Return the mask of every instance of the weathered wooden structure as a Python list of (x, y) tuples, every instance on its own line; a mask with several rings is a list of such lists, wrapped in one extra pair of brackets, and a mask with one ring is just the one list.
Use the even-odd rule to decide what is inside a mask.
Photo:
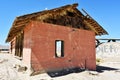
[(67, 68), (73, 68), (75, 67), (84, 68), (96, 70), (95, 49), (95, 35), (101, 35), (108, 34), (96, 21), (87, 14), (88, 15), (84, 15), (76, 8), (79, 4), (71, 4), (73, 5), (68, 5), (57, 8), (51, 10), (47, 10), (30, 14), (25, 15), (17, 17), (14, 22), (9, 32), (6, 42), (10, 42), (11, 44), (11, 52), (17, 56), (21, 57), (24, 62), (31, 68), (36, 72), (38, 71), (42, 72), (43, 71), (52, 71), (59, 70)]

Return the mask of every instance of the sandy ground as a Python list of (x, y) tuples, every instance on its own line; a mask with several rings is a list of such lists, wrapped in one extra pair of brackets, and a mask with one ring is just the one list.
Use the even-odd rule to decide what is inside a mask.
[[(17, 67), (15, 66), (20, 64), (21, 66), (23, 65), (21, 61), (15, 58), (10, 54), (6, 54), (0, 53), (0, 80), (120, 80), (120, 56), (114, 57), (104, 58), (99, 64), (97, 68), (97, 71), (91, 71), (87, 70), (79, 72), (75, 71), (70, 72), (66, 74), (59, 75), (59, 73), (57, 72), (53, 74), (52, 73), (50, 74), (45, 73), (33, 76), (29, 76), (28, 71), (23, 71), (19, 72)], [(51, 77), (52, 74), (54, 77)], [(55, 76), (53, 75), (57, 75), (58, 76)]]

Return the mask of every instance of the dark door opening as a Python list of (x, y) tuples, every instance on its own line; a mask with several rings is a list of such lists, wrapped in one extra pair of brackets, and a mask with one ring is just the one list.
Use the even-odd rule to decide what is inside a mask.
[(15, 45), (16, 43), (15, 48), (15, 56), (22, 57), (23, 53), (23, 45), (24, 33), (23, 32), (19, 34), (16, 38), (16, 42)]

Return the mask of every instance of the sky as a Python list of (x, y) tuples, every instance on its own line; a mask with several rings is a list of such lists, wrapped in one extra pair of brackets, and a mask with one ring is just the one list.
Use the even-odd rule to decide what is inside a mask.
[(5, 45), (6, 45), (5, 41), (7, 37), (9, 31), (11, 27), (13, 22), (17, 16), (19, 16), (32, 13), (35, 12), (42, 11), (46, 9), (51, 9), (55, 8), (69, 4), (77, 3), (80, 5), (77, 7), (81, 12), (81, 8), (82, 9), (86, 10), (89, 15), (97, 21), (109, 34), (110, 35), (106, 35), (97, 37), (98, 38), (120, 38), (120, 20), (120, 0), (0, 0), (0, 44)]

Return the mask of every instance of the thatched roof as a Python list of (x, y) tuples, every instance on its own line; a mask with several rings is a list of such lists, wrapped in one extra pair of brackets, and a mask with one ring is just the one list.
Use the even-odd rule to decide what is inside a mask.
[(77, 28), (82, 29), (94, 31), (96, 35), (101, 35), (108, 34), (95, 20), (87, 15), (83, 15), (76, 7), (79, 5), (77, 4), (71, 4), (73, 5), (68, 5), (60, 7), (61, 8), (57, 8), (50, 10), (46, 10), (39, 12), (34, 13), (21, 16), (17, 17), (13, 23), (13, 24), (10, 30), (7, 38), (6, 41), (7, 42), (11, 41), (11, 39), (15, 37), (18, 33), (22, 31), (24, 28), (31, 20), (36, 21), (40, 21), (42, 22), (54, 24), (61, 25), (69, 27)]

